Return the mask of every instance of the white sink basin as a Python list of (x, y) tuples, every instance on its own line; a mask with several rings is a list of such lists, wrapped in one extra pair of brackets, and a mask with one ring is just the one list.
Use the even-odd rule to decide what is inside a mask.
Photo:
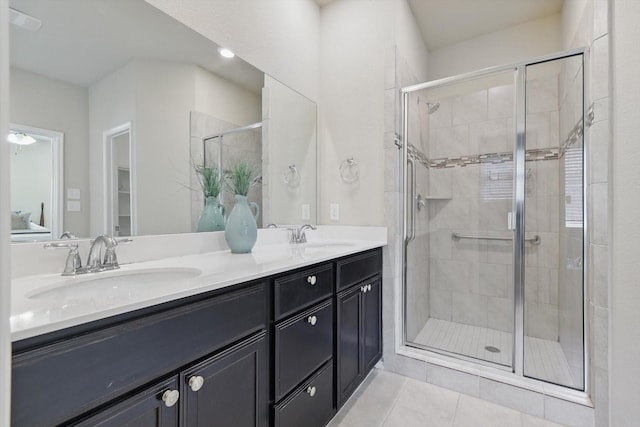
[(202, 273), (200, 269), (188, 268), (159, 268), (155, 269), (121, 270), (82, 275), (63, 279), (53, 284), (34, 290), (26, 295), (28, 299), (59, 300), (68, 300), (72, 301), (106, 299), (127, 297), (157, 289), (166, 286), (175, 285), (176, 282), (189, 280), (198, 276)]

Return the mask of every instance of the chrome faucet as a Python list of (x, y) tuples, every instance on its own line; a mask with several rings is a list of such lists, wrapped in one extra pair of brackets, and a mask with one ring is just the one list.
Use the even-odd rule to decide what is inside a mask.
[(82, 267), (81, 260), (78, 249), (78, 243), (64, 242), (54, 242), (50, 243), (46, 243), (44, 246), (45, 249), (70, 249), (65, 262), (65, 267), (62, 276), (73, 276), (85, 272)]
[(290, 243), (295, 244), (307, 243), (307, 240), (305, 232), (307, 229), (316, 230), (316, 227), (310, 224), (305, 224), (297, 228), (292, 228), (288, 229), (291, 231)]
[[(118, 244), (117, 240), (106, 234), (102, 234), (95, 238), (91, 243), (86, 267), (89, 272), (97, 272), (105, 270), (110, 270), (119, 268), (115, 251), (115, 248)], [(104, 258), (102, 258), (102, 246), (106, 247), (105, 248)]]

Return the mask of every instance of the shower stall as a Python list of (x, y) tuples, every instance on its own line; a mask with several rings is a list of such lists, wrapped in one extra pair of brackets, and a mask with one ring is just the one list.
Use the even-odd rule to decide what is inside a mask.
[(584, 391), (587, 364), (585, 322), (585, 282), (586, 182), (584, 126), (590, 116), (585, 103), (585, 52), (581, 49), (520, 64), (486, 70), (403, 88), (404, 258), (404, 345), (498, 368), (513, 374)]

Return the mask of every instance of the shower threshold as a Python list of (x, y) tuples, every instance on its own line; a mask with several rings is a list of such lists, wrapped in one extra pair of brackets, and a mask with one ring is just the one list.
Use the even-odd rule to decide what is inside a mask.
[[(455, 355), (460, 355), (502, 366), (511, 366), (512, 360), (512, 333), (438, 319), (430, 318), (422, 329), (411, 343), (418, 346)], [(525, 336), (525, 376), (564, 386), (575, 388), (575, 383), (572, 378), (566, 357), (559, 342), (532, 337)]]

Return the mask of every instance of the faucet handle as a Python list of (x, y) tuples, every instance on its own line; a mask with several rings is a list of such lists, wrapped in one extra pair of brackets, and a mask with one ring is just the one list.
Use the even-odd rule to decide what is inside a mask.
[(75, 275), (82, 269), (82, 265), (81, 260), (78, 249), (78, 243), (72, 242), (52, 242), (44, 244), (44, 249), (69, 249), (69, 253), (65, 262), (65, 267), (62, 276), (70, 276)]

